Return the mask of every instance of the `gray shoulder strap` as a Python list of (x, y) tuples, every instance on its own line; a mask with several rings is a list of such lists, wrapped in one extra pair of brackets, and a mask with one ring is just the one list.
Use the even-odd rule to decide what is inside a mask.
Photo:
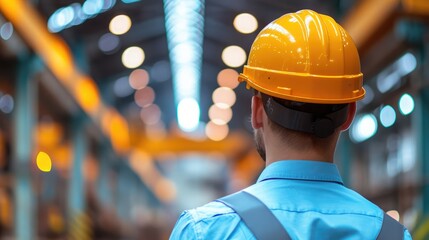
[(404, 236), (404, 226), (402, 225), (397, 221), (385, 213), (384, 216), (382, 226), (379, 234), (377, 238), (377, 240), (403, 240)]
[(240, 216), (242, 220), (249, 229), (258, 240), (291, 240), (288, 234), (277, 218), (274, 215), (268, 208), (268, 207), (257, 198), (249, 193), (242, 191), (237, 193), (227, 196), (217, 200), (217, 201), (221, 202), (234, 210)]

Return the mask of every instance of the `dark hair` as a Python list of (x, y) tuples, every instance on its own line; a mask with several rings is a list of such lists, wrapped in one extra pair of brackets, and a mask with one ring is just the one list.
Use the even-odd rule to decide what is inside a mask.
[[(298, 136), (308, 138), (318, 142), (333, 135), (336, 129), (346, 121), (348, 111), (347, 104), (323, 104), (307, 103), (283, 99), (269, 96), (261, 92), (262, 101), (269, 120), (269, 124), (275, 132), (283, 136), (285, 141), (298, 138)], [(259, 92), (255, 90), (255, 95), (259, 94)]]

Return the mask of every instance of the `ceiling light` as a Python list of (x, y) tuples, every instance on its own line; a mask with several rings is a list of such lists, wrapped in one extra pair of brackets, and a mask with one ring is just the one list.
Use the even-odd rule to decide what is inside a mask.
[(48, 27), (49, 31), (54, 32), (59, 32), (65, 29), (82, 23), (88, 19), (94, 17), (98, 14), (106, 11), (112, 8), (115, 4), (117, 0), (86, 0), (82, 5), (79, 3), (74, 3), (68, 6), (58, 9), (49, 17), (48, 22)]
[(389, 105), (387, 105), (383, 107), (380, 112), (380, 122), (383, 126), (387, 128), (391, 126), (395, 123), (396, 119), (396, 113), (394, 109)]
[(149, 75), (147, 71), (143, 69), (137, 69), (133, 71), (132, 71), (129, 77), (129, 85), (133, 88), (137, 90), (145, 88), (149, 82)]
[(103, 0), (88, 0), (84, 2), (82, 6), (82, 10), (84, 14), (91, 17), (100, 13), (103, 9)]
[(358, 142), (362, 142), (372, 137), (377, 131), (377, 121), (374, 115), (372, 114), (366, 114), (357, 117), (355, 122), (352, 127), (350, 133), (350, 135), (353, 141)]
[(228, 108), (233, 106), (236, 100), (236, 95), (234, 91), (230, 88), (224, 87), (219, 87), (214, 91), (212, 96), (213, 102), (219, 106), (224, 108)]
[(191, 98), (187, 98), (180, 101), (177, 108), (177, 116), (178, 122), (180, 129), (181, 129), (186, 132), (191, 132), (197, 129), (199, 123), (200, 109), (199, 105), (195, 99)]
[(208, 138), (214, 141), (220, 141), (226, 138), (229, 132), (229, 130), (228, 125), (224, 124), (225, 125), (218, 125), (211, 121), (206, 124), (206, 126), (205, 131)]
[(73, 8), (72, 6), (69, 6), (61, 8), (54, 12), (48, 20), (48, 29), (52, 32), (58, 32), (64, 29), (70, 25), (75, 17), (75, 13)]
[(153, 89), (149, 87), (145, 87), (145, 88), (139, 90), (135, 92), (134, 98), (137, 105), (141, 107), (146, 107), (150, 105), (154, 102), (155, 97), (155, 93)]
[(127, 3), (127, 4), (137, 2), (141, 0), (122, 0), (122, 2)]
[(233, 113), (232, 112), (231, 108), (223, 108), (218, 105), (215, 104), (211, 106), (209, 110), (209, 117), (211, 121), (218, 125), (220, 125), (227, 124), (232, 118)]
[(392, 89), (400, 83), (401, 78), (405, 76), (414, 71), (417, 66), (417, 62), (416, 58), (413, 54), (408, 52), (402, 56), (391, 65), (381, 72), (377, 77), (376, 82), (378, 90), (382, 93), (384, 93)]
[(402, 95), (399, 101), (399, 108), (400, 112), (404, 115), (409, 115), (414, 109), (415, 105), (414, 100), (412, 96), (406, 93)]
[(248, 13), (241, 13), (234, 18), (233, 24), (237, 31), (238, 31), (245, 34), (249, 34), (255, 32), (258, 27), (258, 23), (256, 18), (252, 15)]
[(224, 69), (218, 73), (217, 77), (217, 81), (220, 87), (227, 87), (233, 89), (235, 89), (239, 84), (238, 77), (239, 75), (237, 71), (233, 69)]
[[(202, 49), (204, 26), (204, 0), (164, 0), (165, 20), (166, 31), (171, 67), (175, 102), (178, 110), (177, 115), (180, 129), (188, 132), (194, 130), (198, 126), (200, 115), (199, 101), (202, 61)], [(190, 114), (186, 113), (186, 109), (182, 107), (187, 105), (192, 106)]]
[(230, 67), (236, 68), (241, 66), (245, 63), (246, 59), (246, 53), (241, 47), (233, 45), (225, 48), (222, 53), (222, 59), (225, 64)]
[(125, 50), (122, 55), (122, 62), (124, 66), (131, 69), (139, 67), (144, 61), (145, 57), (144, 51), (139, 47), (133, 46), (134, 47), (130, 47)]
[(120, 35), (124, 34), (130, 30), (132, 23), (130, 18), (126, 15), (119, 15), (115, 17), (110, 21), (109, 28), (110, 32), (111, 32), (116, 35)]

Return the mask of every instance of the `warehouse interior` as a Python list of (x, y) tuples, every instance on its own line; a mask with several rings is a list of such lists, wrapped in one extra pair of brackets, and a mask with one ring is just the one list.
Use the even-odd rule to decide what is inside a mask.
[(185, 0), (0, 0), (0, 239), (167, 239), (180, 213), (241, 189), (254, 183), (264, 166), (255, 149), (250, 121), (250, 100), (253, 93), (237, 81), (254, 39), (264, 26), (286, 13), (309, 9), (332, 16), (349, 32), (358, 47), (367, 96), (357, 104), (357, 115), (350, 129), (342, 134), (335, 158), (345, 184), (386, 210), (397, 210), (414, 239), (429, 239), (429, 102), (429, 2), (425, 0), (288, 0)]

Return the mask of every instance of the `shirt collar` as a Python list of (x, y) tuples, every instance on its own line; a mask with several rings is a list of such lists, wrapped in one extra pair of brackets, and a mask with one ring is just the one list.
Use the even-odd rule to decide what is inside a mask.
[(337, 168), (335, 164), (331, 163), (321, 162), (317, 161), (299, 160), (284, 160), (275, 162), (267, 166), (263, 171), (258, 179), (258, 183), (259, 182), (271, 179), (288, 179), (299, 180), (316, 181), (335, 182), (341, 184), (343, 184), (341, 177)]

